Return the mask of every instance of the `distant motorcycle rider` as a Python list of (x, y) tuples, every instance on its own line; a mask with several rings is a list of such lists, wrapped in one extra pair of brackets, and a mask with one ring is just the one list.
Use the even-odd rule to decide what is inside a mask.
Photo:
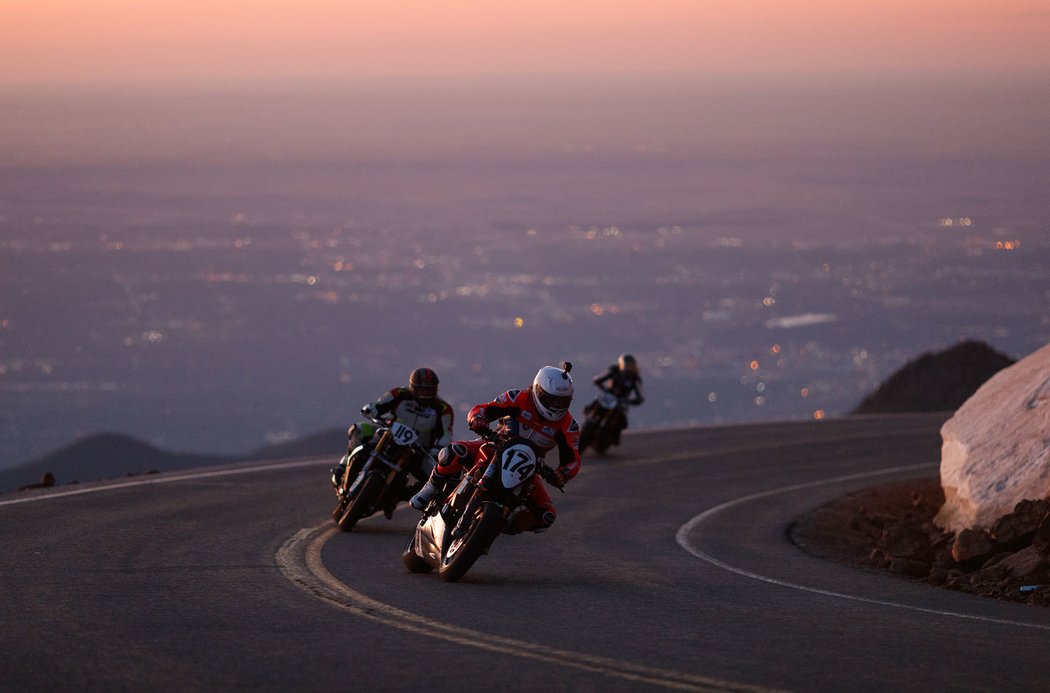
[[(642, 390), (642, 380), (637, 362), (634, 356), (628, 353), (623, 353), (618, 358), (617, 363), (613, 364), (602, 374), (593, 378), (593, 383), (600, 389), (616, 396), (621, 403), (633, 406), (641, 405), (644, 401)], [(628, 407), (624, 406), (620, 408), (620, 424), (616, 430), (613, 443), (618, 445), (620, 441), (620, 432), (627, 427), (628, 423), (626, 412)], [(593, 403), (584, 410), (588, 413), (594, 405)]]
[[(552, 484), (560, 488), (580, 470), (580, 456), (578, 450), (579, 427), (569, 410), (573, 394), (573, 383), (569, 373), (572, 364), (564, 363), (559, 367), (547, 366), (539, 369), (530, 388), (507, 390), (492, 401), (474, 406), (468, 414), (468, 425), (473, 432), (487, 429), (492, 421), (514, 419), (519, 425), (518, 435), (529, 440), (543, 453), (557, 448), (559, 462)], [(478, 454), (484, 446), (493, 444), (483, 439), (470, 441), (455, 441), (439, 452), (437, 465), (426, 484), (411, 500), (413, 507), (422, 510), (438, 494), (450, 490), (453, 482), (464, 468), (469, 469), (485, 459)], [(545, 486), (534, 476), (529, 482), (525, 505), (510, 517), (504, 532), (514, 534), (524, 531), (540, 532), (550, 527), (556, 518), (556, 509)]]
[[(408, 387), (396, 387), (383, 394), (379, 399), (364, 406), (361, 412), (372, 418), (395, 420), (416, 430), (420, 437), (420, 446), (436, 450), (450, 443), (454, 418), (452, 406), (438, 396), (439, 378), (433, 370), (422, 367), (411, 371)], [(372, 421), (360, 421), (350, 426), (348, 433), (349, 439), (347, 453), (332, 471), (332, 483), (338, 489), (343, 483), (344, 477), (351, 481), (357, 477), (367, 457), (363, 454), (352, 455), (360, 445), (367, 445), (375, 434), (377, 427)], [(418, 473), (421, 481), (429, 475), (432, 467), (424, 462)], [(352, 466), (347, 476), (347, 463)]]

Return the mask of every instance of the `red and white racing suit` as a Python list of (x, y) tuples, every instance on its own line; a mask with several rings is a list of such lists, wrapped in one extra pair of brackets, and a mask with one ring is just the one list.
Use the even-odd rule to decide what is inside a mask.
[[(529, 389), (514, 389), (503, 393), (491, 402), (475, 405), (468, 414), (468, 422), (480, 416), (491, 422), (506, 417), (515, 419), (519, 424), (519, 435), (533, 442), (541, 456), (557, 447), (559, 456), (558, 472), (564, 480), (572, 479), (579, 472), (581, 461), (578, 450), (579, 426), (568, 410), (559, 420), (549, 421), (537, 411)], [(530, 512), (518, 512), (507, 533), (544, 530), (554, 522), (556, 511), (548, 491), (537, 475), (529, 480), (530, 487), (526, 492), (526, 509)], [(482, 447), (491, 444), (482, 439), (470, 441), (455, 441), (441, 451), (435, 472), (446, 478), (457, 478), (463, 468), (473, 469), (476, 465), (487, 464), (489, 456), (481, 451)]]

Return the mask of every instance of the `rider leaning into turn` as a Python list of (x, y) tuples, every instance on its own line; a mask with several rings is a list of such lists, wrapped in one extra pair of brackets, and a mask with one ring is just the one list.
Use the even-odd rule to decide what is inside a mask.
[[(593, 382), (599, 389), (613, 394), (628, 405), (636, 406), (644, 403), (644, 397), (642, 393), (642, 382), (637, 361), (633, 355), (625, 353), (618, 357), (617, 363), (613, 364), (602, 374), (594, 378)], [(627, 427), (627, 418), (625, 409), (622, 413), (620, 429), (616, 433), (615, 443), (619, 443), (619, 431)]]
[[(506, 418), (516, 420), (520, 428), (518, 435), (531, 441), (542, 454), (557, 448), (559, 463), (552, 483), (560, 488), (580, 470), (580, 456), (578, 450), (579, 428), (569, 409), (573, 393), (573, 382), (568, 373), (572, 365), (565, 363), (561, 368), (549, 366), (539, 369), (530, 388), (522, 390), (514, 389), (504, 392), (491, 402), (475, 405), (468, 414), (468, 425), (473, 432), (489, 428), (490, 422)], [(426, 485), (410, 500), (414, 508), (423, 509), (436, 495), (450, 489), (452, 481), (458, 477), (462, 469), (471, 469), (479, 460), (479, 450), (490, 442), (480, 439), (471, 441), (455, 441), (439, 452), (437, 465)], [(505, 531), (512, 534), (524, 531), (541, 532), (552, 525), (556, 517), (556, 510), (548, 492), (537, 475), (530, 480), (524, 508), (512, 515)]]
[[(428, 368), (416, 368), (410, 375), (408, 386), (391, 389), (374, 402), (367, 404), (362, 410), (368, 417), (395, 420), (416, 430), (420, 437), (419, 443), (422, 447), (436, 449), (448, 445), (452, 435), (453, 410), (449, 403), (437, 396), (439, 380), (434, 371)], [(377, 428), (373, 421), (361, 421), (352, 425), (348, 431), (349, 442), (346, 456), (333, 471), (333, 483), (338, 488), (346, 470), (346, 465), (352, 453), (358, 446), (371, 440)], [(358, 455), (350, 472), (349, 480), (356, 478), (365, 460), (366, 455)], [(428, 465), (421, 470), (422, 477), (426, 477), (430, 470)]]

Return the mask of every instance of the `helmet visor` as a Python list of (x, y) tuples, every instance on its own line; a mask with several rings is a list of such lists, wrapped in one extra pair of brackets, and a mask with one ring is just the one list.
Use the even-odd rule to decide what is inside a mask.
[(572, 395), (558, 395), (544, 391), (541, 387), (537, 387), (536, 392), (537, 400), (541, 405), (552, 413), (560, 415), (567, 411), (571, 403), (572, 399)]
[(435, 398), (437, 394), (437, 387), (432, 385), (412, 385), (410, 389), (412, 393), (417, 399), (426, 400), (430, 400)]

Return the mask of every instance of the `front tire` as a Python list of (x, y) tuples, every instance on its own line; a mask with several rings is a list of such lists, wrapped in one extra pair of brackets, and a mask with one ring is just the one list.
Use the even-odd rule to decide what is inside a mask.
[(386, 485), (386, 478), (371, 473), (364, 481), (356, 496), (350, 501), (345, 511), (338, 521), (338, 525), (341, 530), (347, 532), (351, 530), (361, 518), (371, 513), (384, 490)]
[(594, 450), (599, 454), (604, 454), (609, 447), (611, 443), (610, 439), (607, 433), (603, 432), (599, 432), (594, 441), (593, 446)]
[(586, 448), (590, 445), (595, 433), (596, 425), (592, 418), (587, 417), (581, 430), (578, 447), (578, 452), (582, 454)]
[(404, 566), (411, 572), (416, 573), (430, 573), (434, 568), (415, 553), (415, 545), (416, 537), (414, 532), (403, 553), (402, 558)]
[(492, 503), (483, 503), (476, 513), (471, 525), (463, 536), (451, 542), (439, 568), (439, 574), (443, 581), (452, 582), (459, 580), (472, 566), (480, 556), (485, 554), (496, 537), (501, 533), (504, 520), (502, 508)]

